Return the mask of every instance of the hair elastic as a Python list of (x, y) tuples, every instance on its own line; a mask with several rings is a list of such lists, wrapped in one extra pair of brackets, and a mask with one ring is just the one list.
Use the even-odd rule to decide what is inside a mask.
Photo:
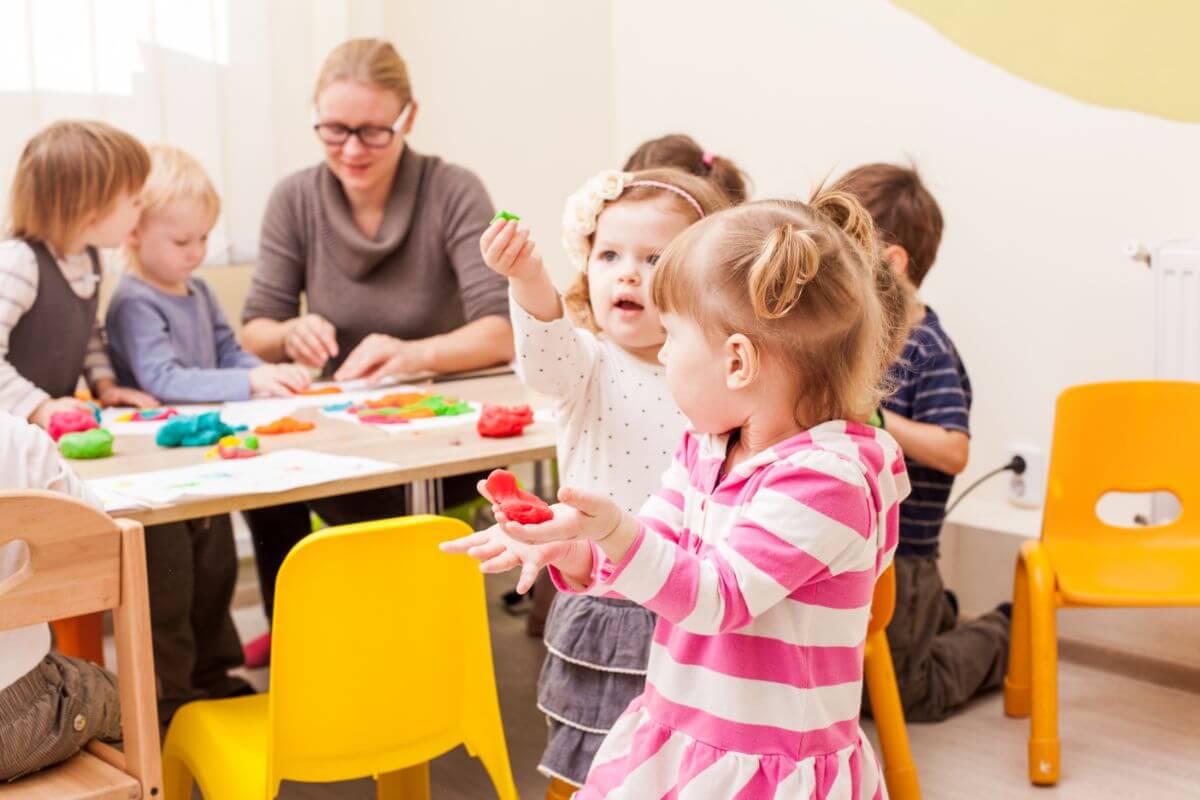
[(707, 166), (711, 168), (713, 164), (716, 157), (716, 154), (711, 151), (704, 151), (702, 158), (703, 163)]
[(676, 186), (663, 182), (648, 180), (637, 180), (625, 185), (626, 189), (638, 186), (659, 188), (676, 194), (684, 199), (696, 212), (700, 218), (704, 218), (705, 214), (700, 204), (691, 194)]

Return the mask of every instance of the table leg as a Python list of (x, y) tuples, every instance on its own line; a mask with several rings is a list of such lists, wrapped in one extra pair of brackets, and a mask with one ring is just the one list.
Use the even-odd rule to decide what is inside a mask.
[(439, 479), (417, 480), (408, 485), (409, 497), (409, 513), (413, 515), (430, 514), (437, 514), (441, 512), (443, 507), (442, 498), (442, 485)]
[(76, 617), (59, 620), (52, 623), (58, 651), (64, 654), (104, 665), (103, 642), (103, 613), (99, 612)]

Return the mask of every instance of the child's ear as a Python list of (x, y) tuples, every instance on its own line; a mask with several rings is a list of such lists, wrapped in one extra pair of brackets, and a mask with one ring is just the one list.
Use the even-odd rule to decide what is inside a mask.
[(897, 244), (891, 244), (885, 246), (883, 250), (883, 256), (897, 275), (906, 278), (909, 264), (909, 256), (906, 250), (901, 246)]
[(744, 334), (736, 333), (728, 337), (725, 342), (726, 383), (728, 389), (735, 391), (746, 388), (756, 379), (761, 366), (761, 359), (756, 347)]
[(140, 245), (140, 225), (134, 227), (128, 235), (126, 239), (126, 244), (132, 248), (137, 249)]

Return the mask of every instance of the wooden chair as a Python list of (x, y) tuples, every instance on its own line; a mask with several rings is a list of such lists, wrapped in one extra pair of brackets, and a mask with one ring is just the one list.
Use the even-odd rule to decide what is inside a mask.
[(96, 741), (70, 760), (9, 784), (0, 784), (0, 800), (125, 800), (162, 797), (161, 764), (151, 642), (143, 525), (112, 518), (82, 502), (60, 494), (42, 491), (0, 492), (0, 547), (16, 540), (28, 543), (28, 564), (0, 586), (0, 631), (109, 609), (113, 610), (124, 752)]
[(901, 701), (886, 631), (894, 613), (895, 603), (895, 568), (893, 564), (877, 580), (872, 600), (871, 613), (864, 653), (864, 678), (880, 743), (885, 782), (892, 800), (921, 800), (919, 781), (911, 753)]

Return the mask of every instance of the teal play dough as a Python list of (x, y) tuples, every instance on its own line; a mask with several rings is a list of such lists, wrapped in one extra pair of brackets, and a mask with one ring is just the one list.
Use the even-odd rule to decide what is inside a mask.
[(105, 429), (93, 429), (83, 432), (66, 434), (60, 439), (59, 444), (60, 453), (67, 459), (94, 459), (110, 457), (113, 453), (113, 435)]
[(183, 415), (174, 417), (164, 423), (156, 435), (156, 444), (162, 447), (187, 447), (210, 446), (218, 443), (221, 438), (245, 430), (247, 426), (232, 427), (221, 421), (219, 413), (214, 411), (196, 415)]

